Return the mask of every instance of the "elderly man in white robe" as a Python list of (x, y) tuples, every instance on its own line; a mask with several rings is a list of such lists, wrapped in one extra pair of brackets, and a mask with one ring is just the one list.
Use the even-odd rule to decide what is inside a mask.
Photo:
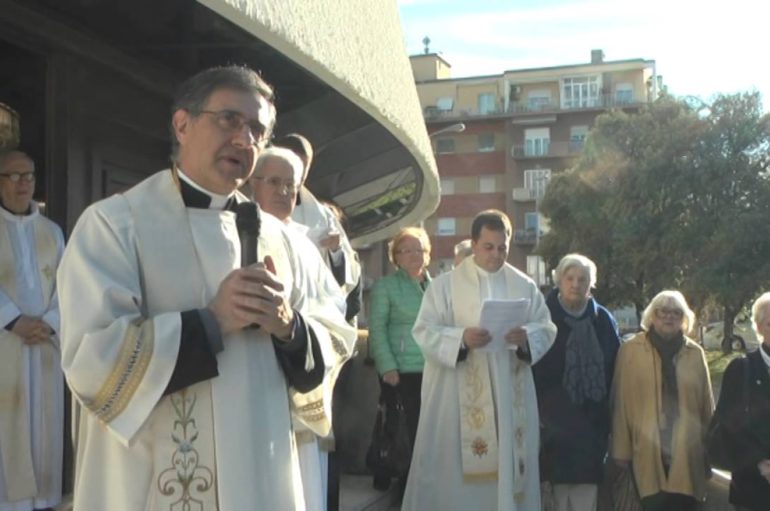
[[(269, 147), (259, 157), (250, 181), (253, 198), (263, 212), (273, 215), (285, 224), (294, 234), (292, 241), (297, 252), (303, 254), (302, 263), (313, 277), (309, 280), (310, 287), (306, 292), (310, 298), (324, 297), (337, 305), (338, 311), (331, 311), (327, 319), (346, 325), (345, 318), (346, 303), (344, 294), (312, 242), (306, 235), (306, 229), (292, 220), (292, 212), (295, 206), (296, 195), (302, 178), (303, 166), (299, 157), (289, 149), (278, 147)], [(320, 438), (308, 428), (297, 423), (295, 431), (307, 511), (325, 511), (327, 502), (327, 486), (328, 452), (334, 441), (330, 438)], [(335, 345), (338, 362), (335, 367), (340, 368), (353, 352), (353, 342), (347, 345), (340, 343)], [(322, 387), (324, 402), (330, 406), (333, 390), (333, 385), (337, 372), (331, 370)]]
[(314, 155), (312, 146), (307, 138), (297, 133), (289, 133), (275, 141), (273, 145), (289, 149), (299, 157), (303, 164), (299, 190), (294, 194), (295, 202), (291, 215), (298, 229), (304, 230), (306, 234), (319, 250), (324, 261), (330, 269), (346, 297), (347, 305), (346, 318), (354, 324), (361, 307), (362, 280), (361, 267), (357, 253), (352, 247), (340, 220), (330, 207), (318, 200), (315, 196), (305, 185)]
[[(489, 209), (477, 215), (472, 224), (472, 256), (465, 259), (457, 268), (434, 279), (426, 292), (412, 333), (426, 358), (423, 380), (421, 412), (410, 472), (402, 507), (407, 511), (437, 510), (534, 511), (540, 509), (538, 457), (538, 409), (531, 367), (552, 345), (556, 332), (542, 294), (530, 278), (506, 263), (511, 235), (511, 224), (503, 212)], [(495, 351), (484, 351), (493, 340), (492, 334), (480, 320), (481, 306), (486, 299), (505, 300), (525, 300), (526, 310), (522, 323), (509, 329)]]
[[(80, 407), (77, 432), (74, 508), (79, 511), (134, 511), (184, 509), (223, 511), (242, 509), (304, 510), (305, 504), (291, 422), (294, 415), (322, 434), (329, 426), (328, 410), (321, 401), (308, 399), (334, 365), (331, 337), (351, 335), (325, 320), (325, 312), (336, 305), (311, 302), (305, 294), (308, 276), (282, 224), (270, 215), (263, 215), (236, 190), (247, 181), (276, 121), (272, 89), (251, 69), (232, 66), (204, 70), (182, 84), (175, 96), (172, 119), (174, 168), (156, 173), (133, 188), (90, 206), (78, 220), (59, 270), (62, 317), (62, 363), (67, 380)], [(239, 238), (239, 224), (258, 229)], [(244, 218), (237, 225), (233, 208)]]
[(63, 234), (58, 226), (41, 215), (37, 205), (32, 199), (35, 187), (35, 166), (30, 157), (20, 151), (11, 151), (0, 155), (0, 324), (5, 328), (0, 328), (0, 511), (27, 511), (52, 508), (61, 501), (63, 430), (63, 377), (60, 367), (59, 344), (59, 313), (56, 293), (55, 272), (64, 248)]

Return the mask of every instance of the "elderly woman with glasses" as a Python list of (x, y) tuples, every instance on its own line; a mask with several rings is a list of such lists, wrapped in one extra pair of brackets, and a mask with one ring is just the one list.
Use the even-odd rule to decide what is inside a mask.
[(568, 254), (562, 258), (552, 275), (557, 287), (550, 292), (546, 300), (552, 319), (558, 330), (554, 345), (533, 368), (542, 428), (540, 465), (541, 481), (551, 483), (556, 510), (561, 511), (577, 510), (592, 511), (597, 508), (598, 485), (602, 478), (610, 427), (609, 398), (615, 360), (620, 343), (617, 325), (611, 313), (590, 295), (597, 278), (596, 265), (588, 258), (579, 254)]
[(681, 292), (667, 290), (655, 296), (643, 313), (641, 322), (644, 330), (621, 347), (617, 358), (613, 387), (613, 414), (611, 456), (621, 468), (630, 470), (637, 487), (643, 510), (696, 510), (697, 502), (705, 499), (707, 467), (704, 440), (713, 411), (713, 398), (708, 368), (702, 348), (685, 334), (693, 327), (694, 316)]
[(721, 467), (732, 471), (729, 499), (737, 511), (764, 511), (770, 507), (770, 293), (763, 293), (752, 305), (752, 323), (761, 344), (759, 349), (743, 357), (731, 361), (724, 374), (719, 400), (713, 421), (723, 428), (721, 449), (724, 453), (726, 466)]
[[(414, 444), (420, 410), (420, 398), (424, 357), (411, 332), (421, 305), (424, 292), (431, 279), (427, 269), (430, 259), (431, 242), (426, 232), (419, 227), (407, 227), (400, 230), (388, 244), (389, 258), (396, 268), (396, 272), (382, 278), (375, 283), (371, 293), (369, 324), (369, 340), (376, 367), (381, 379), (382, 400), (388, 407), (400, 399), (404, 409), (410, 442)], [(389, 486), (389, 480), (375, 474), (375, 487), (381, 489)], [(401, 479), (402, 489), (405, 484), (407, 473)]]

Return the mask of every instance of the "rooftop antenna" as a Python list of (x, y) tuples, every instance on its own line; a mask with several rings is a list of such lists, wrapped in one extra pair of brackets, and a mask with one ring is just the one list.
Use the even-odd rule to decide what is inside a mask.
[(425, 46), (424, 50), (424, 54), (426, 54), (426, 55), (430, 53), (429, 46), (429, 45), (431, 41), (429, 37), (427, 36), (425, 36), (422, 40), (422, 42)]

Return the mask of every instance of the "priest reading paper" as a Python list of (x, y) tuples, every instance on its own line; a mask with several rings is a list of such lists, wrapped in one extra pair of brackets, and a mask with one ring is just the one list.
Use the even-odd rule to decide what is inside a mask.
[[(299, 399), (320, 384), (332, 367), (322, 353), (329, 352), (335, 327), (327, 324), (322, 311), (336, 306), (310, 301), (304, 292), (308, 276), (280, 221), (266, 214), (253, 217), (255, 240), (240, 239), (234, 209), (248, 199), (236, 191), (253, 172), (255, 161), (269, 139), (275, 120), (272, 90), (252, 69), (233, 66), (205, 70), (180, 85), (172, 111), (173, 168), (153, 175), (126, 192), (94, 204), (83, 213), (74, 230), (59, 271), (62, 318), (62, 366), (78, 405), (74, 511), (133, 511), (183, 509), (222, 511), (246, 509), (305, 510), (303, 491), (291, 425), (293, 414), (322, 436), (329, 424), (324, 405)], [(241, 245), (255, 247), (258, 254), (241, 254)], [(243, 267), (240, 259), (260, 261)]]
[[(470, 510), (527, 511), (540, 509), (538, 454), (539, 428), (537, 404), (531, 366), (552, 346), (556, 333), (543, 297), (532, 280), (506, 262), (512, 230), (509, 219), (500, 211), (488, 210), (476, 215), (472, 225), (472, 254), (453, 270), (436, 278), (426, 291), (413, 333), (425, 356), (421, 412), (410, 472), (402, 508), (406, 511), (434, 509), (464, 511)], [(508, 307), (527, 306), (520, 325), (510, 329), (503, 338), (510, 349), (499, 352), (482, 351), (493, 340), (489, 330), (480, 320), (482, 304), (487, 299), (515, 301), (506, 303)]]

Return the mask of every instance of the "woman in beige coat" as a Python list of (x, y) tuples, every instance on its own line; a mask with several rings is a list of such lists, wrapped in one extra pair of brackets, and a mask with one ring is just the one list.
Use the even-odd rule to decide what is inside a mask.
[(709, 374), (703, 350), (695, 342), (684, 335), (693, 325), (694, 315), (679, 291), (663, 291), (654, 298), (643, 313), (642, 326), (644, 330), (621, 347), (617, 358), (613, 386), (613, 417), (611, 455), (620, 467), (631, 470), (645, 511), (693, 511), (705, 495), (707, 467), (705, 457), (704, 438), (714, 407)]

